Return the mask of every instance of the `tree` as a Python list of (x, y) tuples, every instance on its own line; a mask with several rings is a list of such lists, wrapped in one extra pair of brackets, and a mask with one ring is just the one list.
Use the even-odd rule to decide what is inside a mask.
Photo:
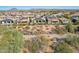
[(2, 34), (0, 40), (0, 52), (4, 53), (2, 52), (9, 53), (15, 53), (20, 52), (22, 47), (23, 47), (23, 42), (24, 44), (23, 38), (21, 33), (15, 30), (11, 29), (5, 29)]
[(70, 15), (68, 14), (66, 14), (62, 17), (66, 17), (64, 18), (70, 19)]
[(74, 27), (71, 21), (69, 19), (69, 21), (66, 26), (67, 31), (71, 33), (74, 33)]

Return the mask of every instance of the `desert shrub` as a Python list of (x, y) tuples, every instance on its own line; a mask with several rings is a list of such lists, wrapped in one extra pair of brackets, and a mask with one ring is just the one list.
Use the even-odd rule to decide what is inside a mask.
[(54, 33), (58, 34), (62, 34), (66, 33), (66, 29), (65, 28), (61, 28), (58, 24), (54, 26), (57, 28), (54, 30)]
[(31, 53), (40, 52), (46, 52), (44, 51), (43, 50), (43, 49), (49, 46), (49, 39), (48, 39), (43, 36), (38, 36), (34, 38), (33, 38), (30, 40), (25, 40), (25, 42), (24, 47), (28, 49), (27, 53), (28, 52), (33, 52)]
[(70, 36), (69, 34), (65, 40), (65, 42), (66, 42), (70, 45), (78, 49), (79, 49), (79, 35), (75, 34), (70, 34)]
[(25, 40), (25, 42), (24, 47), (28, 49), (29, 52), (34, 53), (39, 51), (41, 47), (40, 41), (37, 39), (33, 39), (31, 40)]
[(55, 48), (55, 52), (63, 52), (61, 53), (69, 52), (67, 53), (74, 52), (78, 52), (79, 48), (79, 35), (77, 34), (67, 34), (66, 38), (63, 39), (63, 41), (58, 43), (58, 44)]
[(53, 31), (57, 34), (62, 34), (66, 33), (65, 29), (57, 28)]
[(15, 30), (11, 29), (7, 29), (9, 28), (5, 29), (1, 35), (0, 42), (0, 52), (4, 53), (2, 52), (9, 53), (7, 52), (11, 53), (15, 53), (20, 52), (22, 47), (23, 47), (23, 38), (21, 33)]
[(70, 45), (69, 45), (65, 42), (61, 42), (63, 43), (58, 44), (58, 46), (56, 47), (54, 52), (57, 53), (69, 53), (73, 52), (73, 50)]
[(40, 35), (40, 40), (42, 45), (48, 45), (49, 39), (45, 38), (47, 37), (41, 36)]

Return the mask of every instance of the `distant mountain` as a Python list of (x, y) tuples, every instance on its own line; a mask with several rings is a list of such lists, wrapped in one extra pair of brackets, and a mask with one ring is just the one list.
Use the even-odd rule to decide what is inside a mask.
[(17, 11), (19, 9), (15, 8), (13, 8), (8, 11)]

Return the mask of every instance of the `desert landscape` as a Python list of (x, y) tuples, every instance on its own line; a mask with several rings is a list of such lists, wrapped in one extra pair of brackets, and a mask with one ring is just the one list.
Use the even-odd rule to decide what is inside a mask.
[(0, 53), (78, 53), (79, 51), (79, 10), (69, 9), (71, 10), (65, 9), (36, 9), (24, 10), (20, 10), (16, 8), (11, 8), (13, 9), (5, 10), (0, 10)]

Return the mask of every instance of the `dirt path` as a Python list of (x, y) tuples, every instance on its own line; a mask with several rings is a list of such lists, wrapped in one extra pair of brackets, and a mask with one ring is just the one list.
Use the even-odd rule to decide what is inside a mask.
[(29, 39), (42, 35), (46, 37), (55, 38), (62, 38), (66, 37), (66, 34), (62, 35), (56, 34), (41, 34), (39, 35), (24, 35), (25, 40), (26, 39)]

